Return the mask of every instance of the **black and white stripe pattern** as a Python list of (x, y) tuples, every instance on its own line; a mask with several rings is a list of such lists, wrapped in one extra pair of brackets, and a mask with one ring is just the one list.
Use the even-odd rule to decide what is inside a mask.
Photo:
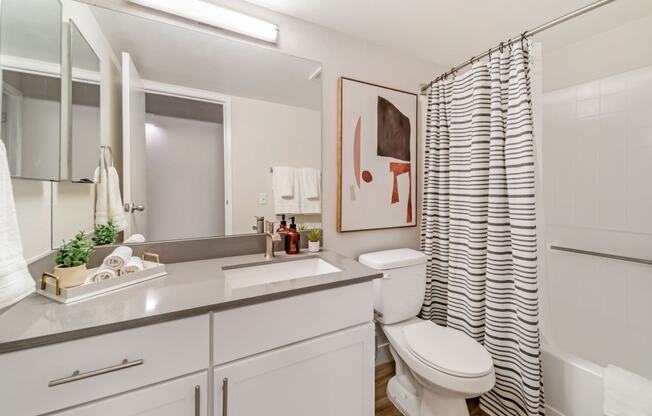
[(428, 256), (427, 271), (428, 281), (425, 301), (421, 313), (421, 317), (461, 330), (485, 346), (493, 358), (496, 375), (496, 386), (481, 398), (481, 406), (487, 413), (497, 416), (516, 415), (521, 416), (544, 415), (544, 406), (538, 330), (537, 253), (535, 214), (534, 149), (529, 76), (529, 43), (523, 42), (493, 55), (487, 64), (477, 64), (468, 72), (454, 79), (444, 80), (433, 85), (429, 95), (425, 162), (421, 249)]

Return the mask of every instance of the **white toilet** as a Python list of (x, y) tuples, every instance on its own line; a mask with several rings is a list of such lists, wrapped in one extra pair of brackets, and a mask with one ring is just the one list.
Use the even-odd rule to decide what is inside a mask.
[(425, 296), (426, 276), (426, 255), (411, 249), (397, 249), (364, 254), (359, 257), (359, 262), (369, 267), (383, 271), (383, 278), (374, 281), (375, 297), (375, 315), (390, 343), (390, 350), (396, 364), (396, 374), (388, 383), (387, 396), (405, 416), (469, 416), (465, 399), (478, 396), (490, 390), (494, 386), (495, 378), (491, 356), (485, 348), (464, 333), (416, 317), (420, 310)]

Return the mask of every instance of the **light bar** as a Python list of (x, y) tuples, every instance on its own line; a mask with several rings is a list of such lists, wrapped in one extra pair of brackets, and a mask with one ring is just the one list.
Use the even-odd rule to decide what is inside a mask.
[(278, 36), (278, 27), (274, 24), (219, 6), (200, 0), (127, 0), (133, 3), (150, 8), (212, 26), (276, 44)]

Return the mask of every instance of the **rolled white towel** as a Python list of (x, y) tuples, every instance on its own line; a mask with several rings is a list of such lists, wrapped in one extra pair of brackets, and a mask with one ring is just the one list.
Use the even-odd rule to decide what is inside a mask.
[(117, 270), (123, 269), (132, 257), (132, 248), (125, 246), (119, 246), (108, 256), (104, 259), (103, 264), (112, 269)]
[(122, 273), (125, 274), (134, 273), (143, 270), (144, 267), (141, 259), (137, 257), (133, 256), (126, 264), (122, 270)]
[(124, 243), (128, 244), (129, 243), (142, 243), (146, 242), (146, 241), (145, 237), (141, 234), (133, 234), (124, 241)]
[(103, 264), (92, 272), (87, 281), (94, 283), (100, 282), (109, 279), (114, 278), (118, 276), (118, 272), (115, 270)]

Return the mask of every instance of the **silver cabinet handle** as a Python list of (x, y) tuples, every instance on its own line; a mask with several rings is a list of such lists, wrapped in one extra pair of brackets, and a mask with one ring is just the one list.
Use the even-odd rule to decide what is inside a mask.
[(200, 416), (200, 386), (196, 384), (194, 391), (194, 412), (195, 416)]
[(228, 378), (224, 378), (223, 380), (222, 389), (222, 416), (227, 416), (228, 408)]
[(76, 369), (71, 376), (66, 377), (53, 380), (48, 383), (48, 387), (52, 387), (93, 377), (141, 365), (144, 363), (144, 359), (140, 359), (132, 361), (128, 361), (127, 359), (123, 359), (123, 361), (119, 364), (83, 373)]

